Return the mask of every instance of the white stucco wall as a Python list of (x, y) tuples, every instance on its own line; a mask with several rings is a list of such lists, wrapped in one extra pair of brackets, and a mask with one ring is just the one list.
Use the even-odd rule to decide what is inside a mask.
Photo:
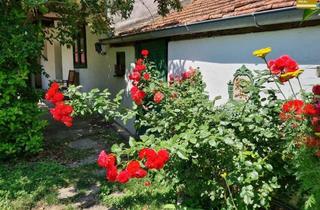
[[(273, 51), (268, 58), (273, 59), (285, 54), (289, 55), (298, 61), (301, 68), (306, 70), (301, 77), (302, 83), (305, 88), (310, 90), (313, 84), (320, 82), (320, 78), (316, 74), (314, 67), (320, 65), (320, 26), (306, 28), (267, 32), (245, 34), (195, 39), (191, 40), (175, 41), (169, 42), (168, 47), (168, 61), (169, 73), (178, 74), (191, 66), (200, 68), (207, 86), (207, 90), (212, 98), (216, 96), (222, 96), (222, 100), (218, 101), (220, 105), (228, 100), (228, 90), (227, 85), (228, 81), (232, 80), (234, 72), (244, 64), (250, 69), (266, 69), (265, 65), (257, 58), (252, 56), (252, 52), (257, 49), (265, 47), (272, 47)], [(295, 80), (293, 81), (295, 90), (299, 90), (298, 84)], [(290, 93), (288, 85), (282, 88), (289, 94)]]
[[(107, 76), (108, 74), (107, 83), (107, 87), (113, 95), (117, 94), (121, 89), (125, 90), (123, 97), (123, 101), (122, 104), (124, 107), (131, 108), (133, 103), (130, 96), (130, 91), (131, 85), (129, 80), (128, 77), (130, 73), (134, 66), (135, 60), (135, 50), (134, 46), (125, 46), (127, 47), (108, 48), (107, 51), (107, 64), (108, 62), (107, 71)], [(126, 60), (126, 75), (123, 77), (114, 77), (114, 66), (116, 63), (116, 53), (119, 52), (125, 52)], [(133, 135), (136, 132), (134, 126), (134, 120), (129, 120), (125, 126)], [(121, 121), (118, 121), (119, 123), (123, 125)]]
[(43, 75), (41, 75), (42, 79), (42, 87), (43, 89), (47, 89), (51, 80), (60, 79), (61, 79), (61, 53), (59, 52), (60, 44), (56, 42), (53, 42), (52, 45), (49, 41), (45, 41), (45, 46), (43, 52), (43, 56), (47, 57), (45, 58), (47, 59), (41, 58), (40, 62), (43, 67), (45, 71), (49, 76), (48, 78)]
[[(135, 61), (135, 51), (133, 46), (124, 47), (116, 48), (106, 48), (106, 55), (102, 55), (96, 52), (95, 47), (95, 43), (99, 41), (99, 36), (90, 33), (87, 27), (86, 31), (87, 47), (87, 68), (75, 69), (73, 63), (73, 52), (72, 47), (68, 48), (65, 46), (62, 47), (62, 63), (63, 79), (67, 80), (69, 70), (74, 69), (79, 72), (80, 78), (80, 85), (83, 86), (82, 91), (89, 91), (94, 88), (105, 89), (107, 87), (114, 97), (120, 90), (124, 89), (125, 90), (123, 102), (123, 106), (128, 107), (132, 107), (132, 102), (128, 93), (130, 88), (128, 84), (128, 75), (131, 70), (133, 65)], [(127, 65), (125, 77), (115, 77), (114, 68), (115, 63), (116, 65), (116, 52), (125, 52), (126, 56), (126, 65)], [(130, 132), (135, 133), (135, 131), (132, 120), (127, 123), (126, 127)]]

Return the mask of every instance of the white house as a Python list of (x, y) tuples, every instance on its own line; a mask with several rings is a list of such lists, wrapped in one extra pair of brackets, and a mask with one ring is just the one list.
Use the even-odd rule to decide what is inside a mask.
[[(159, 17), (156, 21), (148, 23), (142, 26), (132, 28), (113, 38), (100, 40), (102, 43), (115, 48), (120, 44), (129, 48), (141, 49), (141, 45), (157, 55), (153, 57), (161, 57), (167, 64), (167, 75), (181, 72), (191, 67), (199, 67), (207, 85), (207, 89), (211, 97), (222, 96), (220, 103), (224, 103), (229, 99), (227, 82), (233, 79), (233, 74), (244, 64), (251, 69), (266, 69), (265, 63), (251, 55), (254, 50), (265, 47), (272, 47), (273, 51), (269, 58), (275, 58), (281, 55), (288, 54), (299, 62), (301, 68), (306, 70), (301, 77), (304, 88), (310, 89), (313, 84), (320, 82), (317, 68), (320, 64), (320, 47), (319, 43), (320, 39), (320, 17), (317, 16), (308, 21), (302, 22), (303, 10), (296, 8), (294, 0), (239, 0), (235, 1), (215, 0), (195, 0), (190, 4), (186, 5), (181, 12), (174, 12), (165, 17)], [(282, 87), (289, 93), (289, 87)], [(298, 83), (294, 84), (298, 91)]]
[[(132, 17), (126, 21), (118, 21), (116, 25), (117, 33), (115, 37), (97, 36), (90, 33), (87, 28), (77, 42), (80, 49), (78, 54), (74, 48), (67, 48), (56, 43), (52, 45), (47, 43), (46, 51), (48, 59), (42, 63), (51, 80), (60, 79), (67, 79), (69, 70), (74, 69), (80, 73), (80, 83), (84, 88), (84, 92), (94, 88), (108, 88), (112, 93), (116, 93), (121, 89), (127, 89), (124, 104), (129, 107), (132, 103), (128, 93), (128, 75), (141, 49), (147, 48), (151, 53), (151, 59), (157, 59), (161, 71), (166, 78), (171, 73), (176, 74), (190, 67), (199, 67), (207, 85), (207, 89), (211, 97), (222, 96), (220, 104), (228, 101), (228, 81), (232, 80), (234, 72), (244, 64), (251, 69), (264, 69), (265, 65), (259, 59), (252, 56), (252, 51), (264, 47), (272, 47), (273, 51), (270, 58), (275, 58), (284, 54), (288, 54), (298, 61), (305, 72), (301, 77), (304, 88), (310, 89), (312, 84), (319, 83), (319, 72), (316, 68), (320, 66), (320, 17), (316, 16), (302, 23), (303, 10), (295, 8), (295, 0), (239, 0), (235, 1), (217, 0), (193, 0), (191, 3), (187, 2), (181, 11), (171, 13), (165, 17), (156, 17), (156, 6), (152, 1), (137, 1)], [(98, 54), (94, 45), (98, 42), (105, 47), (105, 54)], [(119, 68), (124, 71), (125, 76), (115, 76)], [(48, 80), (43, 78), (43, 88), (47, 88)], [(134, 133), (132, 124), (126, 127)], [(80, 52), (86, 51), (85, 55)]]

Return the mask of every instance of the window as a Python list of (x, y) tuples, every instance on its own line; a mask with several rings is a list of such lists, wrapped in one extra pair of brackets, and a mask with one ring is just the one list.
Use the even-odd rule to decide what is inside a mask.
[(73, 46), (73, 54), (74, 68), (86, 68), (87, 66), (87, 61), (86, 42), (86, 34), (85, 27), (82, 27), (82, 28), (77, 37)]
[(115, 72), (115, 76), (117, 76), (121, 77), (125, 75), (126, 66), (125, 57), (125, 52), (117, 52), (116, 55), (116, 59)]

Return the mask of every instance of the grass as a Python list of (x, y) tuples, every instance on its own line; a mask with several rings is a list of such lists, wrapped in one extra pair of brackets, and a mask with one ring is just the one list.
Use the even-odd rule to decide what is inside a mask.
[(58, 164), (53, 162), (40, 162), (38, 163), (31, 163), (19, 164), (15, 166), (3, 165), (0, 166), (0, 209), (29, 209), (35, 206), (38, 201), (42, 200), (51, 205), (57, 203), (57, 188), (67, 186), (70, 181), (70, 171)]
[[(56, 129), (52, 129), (50, 139), (45, 142), (44, 151), (37, 156), (29, 159), (16, 159), (5, 163), (0, 161), (0, 210), (7, 210), (42, 209), (49, 206), (59, 206), (69, 210), (76, 209), (73, 204), (88, 193), (92, 186), (102, 186), (97, 196), (100, 204), (117, 209), (131, 209), (135, 210), (148, 209), (173, 209), (171, 203), (175, 203), (174, 193), (171, 192), (170, 185), (155, 182), (149, 187), (144, 186), (145, 180), (132, 180), (128, 183), (124, 185), (109, 183), (104, 178), (105, 174), (101, 172), (96, 163), (91, 164), (75, 168), (71, 168), (66, 165), (85, 158), (96, 152), (88, 149), (82, 150), (69, 149), (68, 145), (74, 138), (63, 137), (55, 138)], [(83, 135), (82, 138), (89, 137), (94, 140), (103, 145), (108, 152), (113, 143), (119, 143), (121, 140), (115, 131), (101, 127), (96, 127), (94, 132), (89, 134)], [(60, 188), (74, 187), (76, 190), (76, 195), (62, 199), (58, 197)], [(59, 127), (59, 131), (68, 128)]]
[[(80, 197), (84, 195), (91, 186), (96, 183), (101, 184), (101, 189), (99, 197), (101, 203), (116, 209), (167, 209), (173, 208), (163, 208), (167, 204), (174, 203), (175, 201), (169, 186), (155, 183), (148, 187), (144, 186), (145, 180), (133, 180), (125, 185), (113, 184), (104, 180), (104, 177), (92, 172), (98, 169), (95, 163), (93, 164), (73, 169), (68, 168), (56, 162), (43, 161), (43, 162), (28, 163), (26, 162), (18, 164), (14, 166), (4, 164), (0, 165), (0, 210), (11, 210), (31, 209), (38, 206), (64, 205), (66, 210), (74, 208), (70, 205)], [(77, 194), (72, 197), (64, 199), (58, 199), (58, 189), (63, 187), (74, 186), (77, 190)]]

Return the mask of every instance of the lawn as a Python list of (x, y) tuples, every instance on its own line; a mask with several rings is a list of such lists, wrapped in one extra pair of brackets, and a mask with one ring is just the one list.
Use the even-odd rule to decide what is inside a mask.
[[(35, 157), (29, 158), (19, 158), (0, 163), (0, 209), (75, 209), (91, 207), (94, 209), (99, 207), (107, 209), (111, 207), (118, 209), (161, 209), (166, 204), (174, 200), (169, 193), (170, 188), (165, 185), (154, 183), (149, 187), (145, 187), (143, 182), (139, 180), (130, 182), (125, 186), (111, 184), (105, 180), (105, 171), (97, 166), (96, 160), (90, 157), (96, 157), (100, 147), (108, 150), (113, 143), (126, 142), (109, 124), (101, 122), (96, 119), (80, 119), (75, 121), (75, 125), (71, 128), (67, 128), (55, 122), (51, 121), (45, 132), (46, 138), (44, 150), (40, 154)], [(70, 148), (70, 143), (79, 139), (87, 139), (97, 142), (97, 147), (77, 149)]]

